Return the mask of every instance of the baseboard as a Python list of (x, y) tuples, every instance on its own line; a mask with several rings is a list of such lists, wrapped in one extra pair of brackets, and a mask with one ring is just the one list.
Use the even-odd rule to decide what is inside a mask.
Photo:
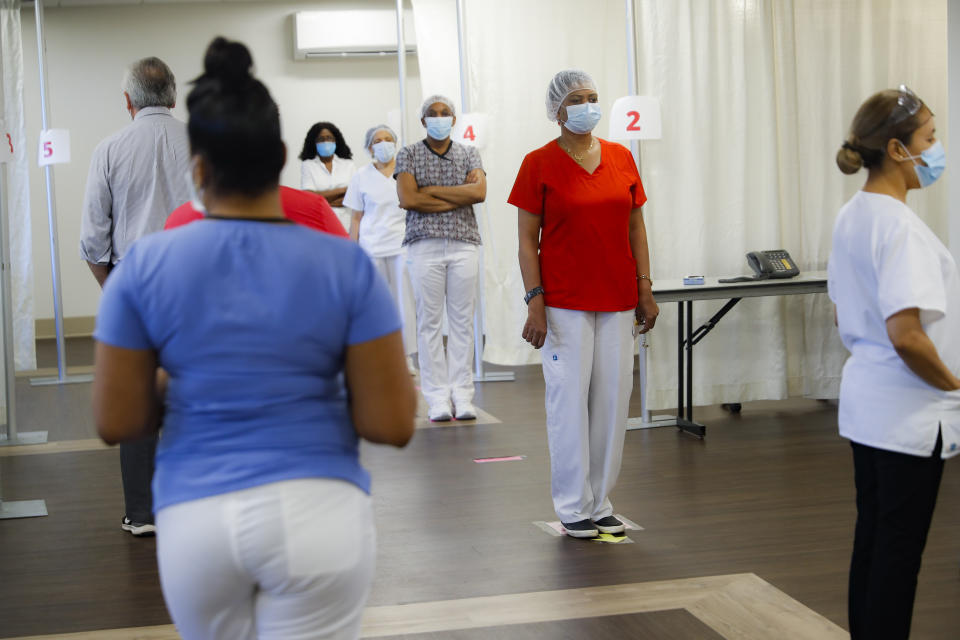
[[(68, 317), (63, 319), (64, 337), (87, 337), (92, 335), (95, 327), (95, 316), (83, 316), (79, 317)], [(56, 337), (55, 324), (55, 318), (39, 318), (35, 320), (35, 333), (36, 339), (52, 339)]]

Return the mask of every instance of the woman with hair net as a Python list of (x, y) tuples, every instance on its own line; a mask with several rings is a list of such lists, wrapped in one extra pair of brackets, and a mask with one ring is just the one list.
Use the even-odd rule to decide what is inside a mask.
[(653, 328), (659, 311), (652, 294), (647, 239), (641, 208), (647, 199), (633, 158), (624, 146), (599, 139), (591, 133), (601, 118), (596, 84), (584, 71), (568, 70), (557, 73), (548, 86), (546, 100), (547, 118), (558, 123), (560, 136), (525, 156), (508, 201), (519, 208), (519, 258), (529, 314), (521, 335), (542, 354), (548, 438), (551, 462), (551, 492), (556, 513), (568, 535), (580, 538), (596, 537), (600, 533), (621, 533), (624, 529), (608, 498), (619, 474), (632, 383), (635, 324), (641, 333)]
[[(407, 210), (404, 244), (416, 303), (418, 352), (421, 388), (428, 405), (428, 416), (431, 421), (470, 420), (477, 418), (473, 404), (474, 386), (471, 367), (474, 344), (473, 321), (478, 275), (478, 247), (481, 243), (473, 206), (486, 198), (486, 180), (477, 149), (453, 141), (449, 136), (457, 117), (451, 100), (439, 94), (425, 99), (421, 109), (421, 122), (427, 130), (426, 138), (401, 149), (397, 156), (395, 172), (400, 206)], [(444, 307), (447, 313), (448, 339), (445, 357), (441, 328)]]
[(358, 171), (351, 179), (342, 203), (352, 211), (349, 234), (370, 256), (377, 270), (387, 283), (400, 313), (403, 324), (403, 341), (409, 370), (414, 373), (411, 356), (416, 350), (415, 317), (410, 283), (405, 264), (406, 252), (402, 244), (405, 231), (405, 213), (399, 205), (396, 183), (393, 177), (396, 164), (397, 136), (388, 125), (380, 124), (367, 130), (363, 146), (374, 161)]

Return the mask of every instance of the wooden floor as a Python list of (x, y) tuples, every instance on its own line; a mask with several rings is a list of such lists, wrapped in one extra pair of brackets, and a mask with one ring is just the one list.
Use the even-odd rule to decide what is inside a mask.
[[(365, 637), (412, 638), (556, 638), (615, 635), (624, 638), (843, 638), (846, 577), (855, 514), (850, 447), (836, 435), (836, 406), (807, 400), (746, 404), (738, 417), (713, 407), (696, 409), (709, 428), (703, 442), (665, 428), (627, 433), (622, 475), (612, 497), (617, 511), (644, 528), (630, 533), (633, 544), (599, 544), (549, 535), (533, 523), (554, 520), (549, 497), (549, 465), (544, 428), (542, 379), (538, 367), (517, 367), (517, 382), (479, 384), (476, 402), (490, 419), (419, 431), (406, 451), (365, 445), (362, 458), (372, 473), (379, 542), (377, 575), (365, 621)], [(89, 386), (31, 387), (25, 378), (17, 381), (20, 430), (48, 430), (52, 444), (41, 450), (0, 450), (3, 494), (7, 500), (45, 499), (50, 513), (46, 518), (0, 521), (0, 638), (93, 632), (73, 638), (177, 638), (163, 604), (156, 573), (154, 540), (136, 540), (118, 529), (122, 511), (118, 452), (96, 444), (89, 414)], [(914, 617), (914, 639), (956, 639), (960, 612), (960, 468), (948, 462), (921, 574)], [(517, 461), (476, 464), (474, 458), (525, 456)], [(768, 623), (796, 631), (772, 635)], [(70, 364), (88, 364), (79, 354)]]

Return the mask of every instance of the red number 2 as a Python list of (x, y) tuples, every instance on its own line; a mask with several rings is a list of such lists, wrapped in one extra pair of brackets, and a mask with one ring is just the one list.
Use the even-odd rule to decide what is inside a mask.
[(473, 125), (469, 125), (466, 129), (462, 138), (474, 141), (476, 140), (476, 135), (473, 129)]
[(12, 142), (11, 135), (8, 133), (6, 133), (7, 142), (10, 150), (10, 153), (13, 154), (14, 152), (14, 148)]
[(53, 154), (52, 141), (47, 141), (43, 143), (44, 157), (47, 158), (51, 157)]
[(629, 111), (626, 115), (632, 117), (632, 121), (627, 125), (626, 130), (629, 131), (640, 131), (641, 127), (637, 124), (641, 115), (636, 111)]

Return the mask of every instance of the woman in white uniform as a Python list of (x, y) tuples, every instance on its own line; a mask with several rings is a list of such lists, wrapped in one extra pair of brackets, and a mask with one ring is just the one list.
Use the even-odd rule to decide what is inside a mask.
[(960, 275), (953, 257), (936, 235), (906, 204), (907, 191), (931, 185), (945, 169), (944, 151), (936, 136), (934, 116), (928, 107), (905, 86), (873, 95), (859, 109), (836, 160), (840, 170), (849, 175), (864, 167), (869, 171), (866, 183), (839, 212), (835, 225), (829, 267), (829, 295), (835, 304), (839, 333), (851, 355), (844, 367), (840, 395), (839, 434), (851, 440), (857, 495), (857, 519), (849, 582), (848, 616), (852, 639), (908, 639), (918, 574), (941, 479), (944, 458), (957, 454), (960, 443)]
[(366, 132), (364, 146), (374, 161), (361, 169), (352, 177), (343, 200), (343, 205), (351, 210), (350, 237), (362, 247), (372, 259), (375, 266), (388, 284), (403, 321), (403, 338), (409, 369), (414, 372), (411, 355), (417, 351), (416, 322), (412, 291), (405, 263), (406, 251), (402, 245), (406, 224), (406, 212), (400, 208), (394, 174), (397, 148), (396, 135), (389, 126), (382, 124), (371, 128)]
[(346, 230), (350, 228), (350, 210), (343, 205), (343, 198), (350, 180), (356, 171), (351, 151), (339, 129), (330, 122), (318, 122), (311, 127), (305, 138), (303, 148), (299, 157), (301, 161), (301, 190), (316, 192), (328, 200)]

